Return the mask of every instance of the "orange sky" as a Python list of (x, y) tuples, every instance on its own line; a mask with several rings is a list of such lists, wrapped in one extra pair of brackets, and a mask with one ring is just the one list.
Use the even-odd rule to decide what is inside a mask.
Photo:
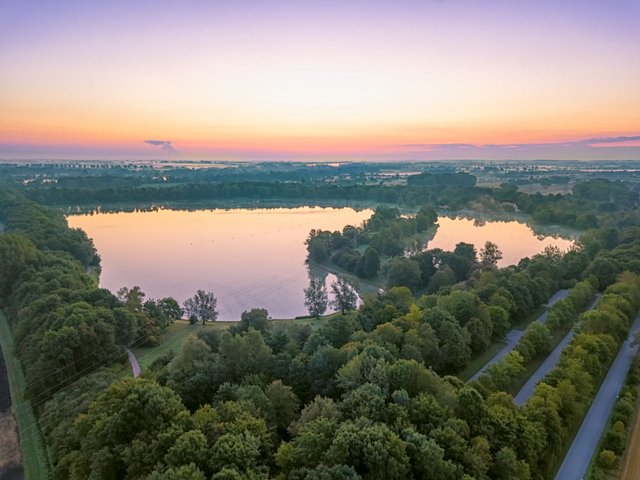
[[(639, 48), (638, 5), (624, 1), (614, 10), (595, 2), (537, 2), (535, 6), (487, 0), (499, 10), (491, 11), (475, 2), (401, 2), (394, 6), (370, 1), (366, 10), (331, 2), (298, 5), (291, 2), (274, 2), (269, 9), (253, 2), (217, 6), (208, 2), (146, 3), (115, 2), (101, 8), (64, 2), (49, 11), (29, 1), (1, 7), (0, 17), (11, 19), (0, 34), (0, 62), (10, 66), (0, 77), (0, 158), (47, 156), (54, 158), (162, 158), (163, 152), (143, 140), (156, 139), (172, 142), (177, 158), (245, 159), (312, 158), (500, 158), (640, 158), (637, 137), (640, 133), (640, 75)], [(590, 138), (606, 138), (607, 149), (593, 147)]]

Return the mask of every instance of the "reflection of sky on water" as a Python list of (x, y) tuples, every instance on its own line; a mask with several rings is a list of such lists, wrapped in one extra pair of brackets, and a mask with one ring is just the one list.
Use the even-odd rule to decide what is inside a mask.
[[(180, 302), (193, 295), (198, 288), (213, 291), (217, 297), (221, 320), (238, 320), (242, 311), (255, 307), (265, 307), (273, 318), (284, 318), (306, 314), (303, 300), (303, 290), (308, 284), (305, 241), (311, 228), (341, 230), (346, 224), (359, 225), (372, 214), (370, 210), (356, 211), (350, 208), (303, 207), (303, 208), (206, 210), (192, 211), (163, 210), (146, 212), (125, 212), (69, 216), (69, 226), (83, 228), (94, 241), (102, 260), (101, 285), (115, 292), (119, 287), (139, 285), (148, 297), (159, 298), (172, 295)], [(330, 274), (327, 278), (327, 288), (336, 277)]]
[[(371, 210), (356, 211), (350, 208), (303, 207), (299, 208), (206, 210), (189, 211), (168, 210), (109, 213), (69, 216), (69, 226), (83, 228), (94, 241), (102, 260), (101, 285), (115, 292), (119, 287), (139, 285), (152, 299), (171, 295), (181, 302), (193, 295), (198, 288), (213, 291), (217, 297), (221, 320), (238, 320), (242, 311), (255, 307), (266, 308), (273, 318), (286, 318), (306, 314), (303, 299), (303, 290), (308, 284), (305, 241), (310, 229), (341, 230), (346, 224), (359, 225), (372, 214)], [(550, 244), (566, 251), (572, 241), (557, 238), (538, 236), (525, 224), (512, 221), (506, 222), (480, 221), (439, 217), (436, 235), (427, 247), (452, 250), (458, 242), (474, 243), (478, 252), (487, 240), (495, 242), (503, 252), (502, 266), (517, 263), (522, 257), (534, 255)], [(327, 288), (335, 278), (330, 273), (327, 277)]]
[(555, 246), (565, 251), (571, 247), (572, 241), (559, 237), (536, 235), (528, 225), (514, 221), (480, 221), (471, 219), (439, 217), (438, 222), (439, 226), (435, 236), (427, 245), (428, 249), (439, 248), (446, 250), (453, 250), (458, 242), (473, 243), (478, 253), (487, 241), (491, 241), (498, 245), (503, 254), (503, 258), (497, 263), (501, 267), (516, 264), (524, 257), (529, 257), (538, 253), (548, 246)]

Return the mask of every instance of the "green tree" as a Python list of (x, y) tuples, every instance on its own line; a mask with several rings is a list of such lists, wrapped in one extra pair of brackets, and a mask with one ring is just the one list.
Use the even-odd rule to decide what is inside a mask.
[(20, 235), (8, 233), (10, 234), (0, 234), (0, 295), (4, 298), (9, 294), (12, 283), (16, 281), (22, 270), (30, 262), (36, 259), (36, 248), (31, 241)]
[(380, 257), (378, 251), (372, 247), (368, 247), (360, 258), (356, 266), (355, 272), (359, 277), (366, 278), (372, 278), (376, 276), (380, 268)]
[(494, 465), (493, 465), (491, 470), (492, 476), (490, 477), (499, 480), (530, 480), (530, 474), (529, 467), (525, 462), (518, 460), (514, 451), (508, 447), (502, 447), (495, 455)]
[(417, 214), (415, 218), (416, 222), (416, 227), (419, 232), (425, 231), (434, 224), (437, 220), (437, 213), (433, 205), (426, 205), (421, 207)]
[(275, 380), (265, 388), (265, 393), (271, 404), (275, 420), (276, 427), (282, 436), (284, 435), (291, 424), (298, 416), (299, 404), (299, 400), (293, 391), (291, 387), (283, 384), (281, 380)]
[(148, 478), (148, 480), (206, 480), (205, 474), (193, 463), (188, 465), (184, 465), (177, 467), (171, 467), (163, 471), (154, 471)]
[(177, 319), (181, 319), (183, 315), (183, 311), (177, 301), (172, 297), (166, 297), (161, 299), (157, 302), (159, 307), (170, 322)]
[(404, 286), (414, 290), (421, 282), (421, 272), (418, 263), (410, 259), (402, 257), (395, 257), (390, 260), (386, 266), (386, 277), (388, 287)]
[(325, 313), (328, 305), (328, 297), (326, 287), (324, 280), (312, 276), (310, 279), (309, 285), (304, 291), (305, 299), (305, 303), (310, 315), (318, 318)]
[(203, 290), (199, 289), (194, 296), (188, 299), (184, 303), (184, 310), (190, 320), (194, 323), (198, 321), (202, 322), (203, 326), (207, 321), (215, 321), (218, 315), (217, 306), (217, 300), (213, 292), (206, 292)]
[(358, 296), (355, 288), (344, 276), (339, 276), (336, 281), (331, 283), (331, 288), (334, 298), (330, 303), (333, 308), (340, 311), (344, 315), (346, 311), (355, 309), (357, 305)]
[(364, 418), (354, 422), (346, 422), (341, 425), (324, 457), (329, 464), (342, 464), (351, 466), (362, 476), (363, 480), (396, 480), (405, 479), (410, 471), (409, 459), (406, 452), (406, 444), (392, 431), (385, 424), (374, 424)]
[(248, 330), (252, 328), (263, 333), (268, 329), (268, 311), (263, 308), (254, 308), (250, 310), (242, 312), (239, 324), (231, 328), (233, 333), (240, 333)]
[(480, 251), (480, 263), (483, 268), (493, 269), (497, 268), (498, 261), (503, 258), (502, 253), (496, 244), (488, 240)]

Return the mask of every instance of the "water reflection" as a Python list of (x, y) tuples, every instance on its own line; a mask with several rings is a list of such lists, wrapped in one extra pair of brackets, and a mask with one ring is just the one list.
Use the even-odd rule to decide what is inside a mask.
[[(68, 217), (70, 226), (84, 229), (93, 240), (102, 258), (101, 285), (115, 292), (121, 287), (138, 285), (151, 297), (173, 296), (180, 302), (193, 295), (198, 288), (216, 292), (221, 320), (238, 320), (242, 311), (255, 307), (266, 308), (273, 318), (287, 318), (306, 314), (303, 291), (308, 283), (305, 241), (310, 229), (341, 230), (347, 224), (358, 225), (371, 216), (372, 211), (347, 208), (298, 207), (265, 209), (160, 210), (72, 215)], [(499, 266), (517, 263), (522, 257), (534, 255), (550, 244), (566, 251), (572, 242), (563, 238), (537, 235), (525, 224), (514, 221), (477, 221), (473, 219), (439, 217), (437, 232), (426, 248), (453, 250), (458, 242), (473, 243), (478, 251), (488, 239), (497, 244), (504, 254)], [(336, 277), (327, 274), (327, 288)]]
[(439, 226), (433, 239), (428, 242), (426, 248), (440, 248), (444, 250), (453, 250), (458, 242), (462, 242), (474, 244), (478, 253), (487, 241), (491, 241), (498, 245), (503, 254), (503, 258), (497, 263), (499, 267), (517, 264), (522, 258), (532, 256), (542, 251), (548, 246), (555, 246), (564, 252), (572, 246), (573, 241), (557, 236), (546, 236), (542, 234), (536, 234), (527, 224), (515, 221), (491, 221), (461, 218), (438, 217)]
[[(255, 307), (266, 308), (273, 318), (286, 318), (306, 314), (303, 291), (309, 282), (305, 263), (306, 251), (304, 242), (311, 228), (341, 230), (346, 224), (359, 225), (373, 214), (371, 210), (358, 211), (348, 208), (303, 207), (299, 208), (205, 210), (189, 211), (167, 210), (88, 214), (68, 216), (70, 226), (83, 228), (94, 241), (102, 260), (101, 286), (114, 291), (121, 287), (139, 285), (148, 296), (156, 298), (172, 295), (180, 302), (193, 295), (198, 288), (213, 291), (217, 297), (221, 320), (238, 320), (242, 311)], [(327, 287), (336, 278), (332, 275), (327, 275)]]

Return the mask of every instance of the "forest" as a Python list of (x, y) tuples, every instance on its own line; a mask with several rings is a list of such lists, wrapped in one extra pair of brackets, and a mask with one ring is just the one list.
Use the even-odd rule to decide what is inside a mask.
[[(159, 187), (51, 187), (0, 190), (0, 301), (11, 328), (28, 386), (27, 393), (46, 443), (50, 477), (56, 479), (323, 479), (551, 479), (640, 308), (640, 226), (636, 192), (621, 182), (591, 180), (576, 184), (572, 195), (525, 195), (507, 183), (496, 189), (478, 188), (469, 177), (423, 177), (399, 186), (354, 186), (269, 182), (222, 182)], [(375, 256), (392, 255), (397, 266), (387, 290), (365, 296), (359, 309), (331, 316), (317, 330), (305, 325), (265, 322), (263, 313), (250, 311), (237, 326), (227, 330), (195, 329), (179, 351), (162, 356), (136, 380), (122, 374), (125, 347), (156, 344), (166, 327), (181, 315), (173, 299), (147, 299), (135, 288), (116, 295), (98, 286), (100, 259), (90, 239), (81, 231), (68, 228), (63, 213), (42, 205), (129, 200), (135, 202), (244, 197), (271, 197), (353, 199), (418, 206), (417, 216), (405, 219), (394, 207), (380, 207), (364, 228), (346, 228), (340, 232), (312, 232), (308, 241), (309, 253), (318, 262), (329, 258), (366, 279), (376, 265)], [(494, 256), (461, 242), (453, 252), (427, 251), (406, 255), (402, 239), (432, 227), (437, 207), (461, 208), (485, 199), (498, 204), (512, 204), (539, 222), (567, 225), (585, 230), (574, 248), (564, 253), (550, 248), (513, 266), (497, 269)], [(514, 351), (468, 384), (456, 376), (494, 341), (531, 316), (560, 288), (570, 289), (567, 298), (551, 307), (546, 325), (531, 322)], [(558, 362), (521, 407), (512, 400), (528, 363), (547, 354), (555, 331), (577, 331)], [(585, 310), (600, 292), (594, 310)], [(354, 247), (367, 244), (361, 257)]]

